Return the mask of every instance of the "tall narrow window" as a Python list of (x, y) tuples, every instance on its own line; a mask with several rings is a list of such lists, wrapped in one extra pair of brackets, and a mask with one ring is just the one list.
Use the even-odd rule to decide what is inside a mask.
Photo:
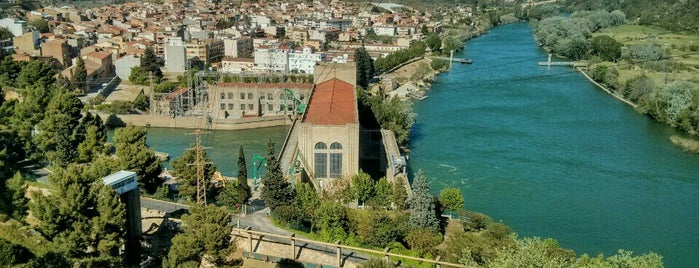
[(342, 146), (339, 142), (335, 142), (330, 145), (329, 162), (329, 177), (334, 178), (338, 178), (342, 176), (342, 157), (343, 155), (342, 150)]
[(315, 144), (314, 164), (315, 174), (315, 178), (324, 178), (328, 177), (327, 174), (327, 148), (326, 144), (322, 142), (319, 142)]

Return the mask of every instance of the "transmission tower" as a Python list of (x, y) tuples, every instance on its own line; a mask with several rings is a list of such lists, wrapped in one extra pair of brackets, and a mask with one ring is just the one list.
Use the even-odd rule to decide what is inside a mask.
[(206, 204), (206, 182), (207, 178), (205, 176), (205, 165), (212, 163), (210, 162), (204, 162), (204, 150), (211, 148), (202, 146), (201, 141), (201, 134), (208, 134), (208, 132), (202, 132), (199, 128), (193, 132), (187, 134), (195, 136), (195, 144), (193, 148), (190, 148), (190, 150), (195, 150), (195, 162), (188, 164), (196, 166), (196, 186), (197, 190), (196, 197), (196, 204)]

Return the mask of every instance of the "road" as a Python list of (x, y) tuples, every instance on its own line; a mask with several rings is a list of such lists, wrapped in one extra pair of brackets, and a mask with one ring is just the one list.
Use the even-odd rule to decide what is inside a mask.
[[(269, 208), (266, 208), (244, 216), (240, 215), (234, 215), (231, 219), (231, 224), (236, 227), (244, 229), (249, 227), (252, 230), (287, 236), (293, 233), (274, 225), (269, 215)], [(141, 197), (141, 207), (161, 211), (167, 213), (180, 212), (184, 212), (188, 210), (189, 206), (184, 204), (169, 202), (143, 197)], [(306, 250), (312, 250), (319, 253), (335, 255), (335, 249), (309, 243), (297, 243), (297, 246)], [(361, 263), (368, 260), (369, 256), (358, 254), (350, 250), (343, 250), (343, 255), (348, 256), (345, 261), (349, 261), (357, 263)], [(266, 240), (271, 240), (278, 243), (290, 243), (286, 239), (271, 237), (265, 237)], [(263, 254), (276, 255), (280, 252), (262, 252)]]

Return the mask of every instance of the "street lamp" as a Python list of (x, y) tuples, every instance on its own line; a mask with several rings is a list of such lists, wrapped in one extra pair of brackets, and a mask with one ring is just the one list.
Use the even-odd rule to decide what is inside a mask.
[(254, 154), (252, 154), (253, 170), (253, 180), (254, 178), (253, 185), (253, 190), (257, 190), (258, 182), (258, 171), (263, 162), (266, 167), (266, 160), (264, 157)]

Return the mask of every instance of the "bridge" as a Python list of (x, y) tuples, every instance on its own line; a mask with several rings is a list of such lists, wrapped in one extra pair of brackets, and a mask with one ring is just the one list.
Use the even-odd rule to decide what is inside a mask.
[(436, 59), (445, 60), (453, 62), (464, 62), (471, 61), (470, 59), (462, 58), (451, 57), (435, 56), (431, 56), (431, 58)]

